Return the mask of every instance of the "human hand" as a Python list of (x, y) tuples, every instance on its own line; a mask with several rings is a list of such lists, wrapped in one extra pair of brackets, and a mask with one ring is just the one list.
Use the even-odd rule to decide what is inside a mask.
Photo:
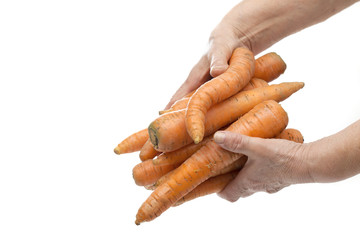
[(247, 155), (248, 159), (245, 165), (234, 180), (227, 185), (218, 195), (223, 198), (232, 202), (236, 201), (241, 197), (246, 197), (251, 195), (256, 192), (263, 191), (270, 193), (274, 193), (292, 184), (310, 182), (314, 181), (309, 172), (310, 167), (304, 159), (306, 151), (305, 145), (282, 139), (266, 139), (250, 137), (226, 131), (215, 133), (214, 139), (220, 146), (227, 150)]

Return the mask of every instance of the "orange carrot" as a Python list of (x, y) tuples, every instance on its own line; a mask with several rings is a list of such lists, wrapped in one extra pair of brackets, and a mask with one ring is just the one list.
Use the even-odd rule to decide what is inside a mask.
[(251, 81), (240, 91), (245, 91), (257, 88), (268, 86), (269, 84), (265, 81), (261, 79), (257, 78), (252, 78)]
[(186, 128), (189, 134), (195, 143), (199, 143), (204, 136), (205, 128), (205, 119), (206, 113), (210, 107), (226, 99), (240, 91), (251, 79), (254, 73), (255, 63), (253, 54), (248, 48), (236, 48), (234, 51), (230, 59), (228, 69), (222, 74), (201, 85), (191, 97), (188, 103), (186, 114)]
[(149, 138), (148, 131), (148, 129), (144, 129), (142, 130), (137, 132), (131, 135), (118, 144), (118, 145), (119, 146), (115, 147), (114, 152), (117, 154), (129, 153), (133, 152), (138, 151), (142, 148), (145, 143)]
[(153, 184), (161, 177), (172, 170), (179, 166), (180, 164), (161, 166), (157, 166), (153, 165), (152, 160), (150, 159), (137, 164), (133, 169), (133, 177), (136, 184), (140, 186), (145, 186)]
[(286, 69), (286, 64), (281, 57), (277, 54), (273, 52), (271, 52), (262, 56), (255, 61), (255, 66), (254, 77), (262, 79), (268, 82), (269, 82), (279, 77)]
[(143, 161), (150, 159), (152, 159), (156, 156), (160, 154), (160, 152), (156, 150), (150, 140), (151, 139), (148, 139), (143, 146), (140, 151), (139, 158)]
[[(189, 100), (190, 100), (190, 97), (185, 97), (175, 102), (169, 109), (160, 111), (159, 112), (160, 115), (165, 113), (174, 111), (186, 108)], [(249, 82), (241, 91), (251, 90), (252, 89), (260, 87), (268, 86), (268, 83), (265, 81), (261, 79), (257, 78), (254, 78), (249, 81)]]
[(167, 165), (171, 164), (182, 163), (183, 162), (204, 145), (211, 139), (210, 136), (209, 136), (202, 141), (198, 144), (191, 143), (191, 144), (184, 146), (184, 147), (174, 151), (170, 152), (162, 153), (155, 158), (153, 160), (154, 165)]
[[(207, 180), (202, 183), (195, 188), (190, 192), (181, 198), (175, 205), (176, 206), (199, 197), (211, 194), (220, 192), (231, 180), (235, 178), (239, 171), (245, 164), (247, 160), (247, 156), (243, 156), (228, 167), (226, 167), (217, 173), (218, 175)], [(284, 130), (278, 135), (275, 138), (283, 139), (293, 141), (299, 143), (303, 143), (303, 137), (300, 131), (293, 129), (289, 128)], [(156, 186), (160, 184), (166, 180), (161, 179), (168, 175), (174, 171), (171, 171), (156, 182), (155, 185)]]
[[(275, 84), (265, 87), (257, 88), (246, 91), (242, 91), (209, 109), (206, 115), (205, 130), (205, 137), (213, 133), (222, 127), (231, 123), (240, 117), (251, 109), (257, 104), (263, 101), (272, 99), (279, 102), (284, 100), (303, 87), (305, 83), (299, 82), (290, 82), (286, 83)], [(192, 139), (187, 132), (185, 126), (185, 110), (180, 110), (168, 113), (167, 113), (160, 116), (148, 126), (150, 139), (156, 150), (163, 152), (168, 152), (176, 150), (191, 143)]]
[(284, 139), (292, 141), (299, 143), (303, 143), (304, 141), (304, 140), (303, 136), (299, 130), (291, 128), (287, 128), (277, 136), (275, 137), (279, 139)]
[(177, 201), (173, 206), (178, 206), (184, 203), (194, 199), (214, 193), (217, 193), (224, 189), (227, 184), (236, 177), (239, 172), (240, 171), (233, 171), (231, 172), (215, 176), (205, 181), (199, 185), (190, 192)]
[[(185, 162), (175, 169), (170, 179), (159, 186), (153, 192), (140, 208), (136, 216), (136, 224), (146, 221), (150, 221), (157, 217), (198, 185), (211, 177), (217, 172), (234, 162), (242, 156), (241, 154), (228, 151), (222, 148), (213, 141), (210, 141), (189, 158)], [(250, 136), (265, 138), (270, 138), (274, 137), (284, 130), (288, 122), (288, 118), (287, 114), (279, 104), (272, 100), (261, 102), (242, 117), (232, 124), (226, 130)]]

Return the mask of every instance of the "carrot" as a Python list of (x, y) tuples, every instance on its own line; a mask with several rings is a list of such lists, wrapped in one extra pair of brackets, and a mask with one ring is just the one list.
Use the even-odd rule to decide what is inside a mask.
[[(188, 103), (190, 99), (190, 97), (185, 97), (175, 102), (169, 109), (160, 111), (159, 112), (160, 115), (165, 113), (174, 111), (186, 108)], [(254, 78), (249, 81), (249, 82), (241, 91), (251, 90), (252, 89), (265, 86), (268, 86), (268, 83), (265, 81), (261, 79), (257, 78)]]
[(142, 148), (145, 143), (149, 138), (148, 131), (148, 129), (143, 129), (133, 134), (126, 138), (115, 147), (114, 152), (117, 154), (129, 153), (133, 152), (138, 151)]
[(178, 206), (184, 203), (194, 199), (214, 193), (217, 193), (224, 189), (227, 184), (236, 177), (239, 172), (240, 171), (233, 171), (228, 173), (227, 173), (216, 176), (209, 179), (205, 181), (199, 185), (190, 192), (177, 201), (173, 206)]
[(230, 59), (228, 69), (222, 74), (201, 85), (191, 97), (188, 103), (186, 114), (186, 129), (193, 140), (196, 144), (200, 142), (204, 136), (205, 128), (205, 119), (206, 113), (210, 107), (224, 100), (240, 91), (251, 79), (254, 73), (255, 61), (253, 54), (248, 48), (236, 48), (234, 51)]
[(155, 158), (153, 160), (154, 165), (166, 165), (180, 163), (184, 162), (185, 160), (198, 150), (204, 145), (211, 139), (210, 136), (201, 141), (199, 144), (196, 144), (192, 143), (181, 148), (177, 150), (170, 152), (162, 153)]
[[(210, 108), (206, 115), (205, 130), (205, 137), (213, 133), (222, 127), (231, 123), (240, 117), (251, 109), (257, 104), (263, 101), (272, 99), (279, 102), (284, 100), (303, 87), (305, 83), (299, 82), (290, 82), (286, 83), (275, 84), (265, 87), (257, 88), (246, 91), (242, 91), (220, 103), (217, 104)], [(149, 125), (149, 137), (156, 150), (163, 152), (167, 152), (174, 151), (192, 142), (191, 138), (187, 132), (185, 126), (185, 110), (184, 109), (161, 115)]]
[(299, 130), (291, 128), (287, 128), (277, 136), (275, 137), (279, 139), (284, 139), (292, 141), (299, 143), (303, 143), (304, 141), (304, 140), (303, 136)]
[(269, 86), (269, 84), (265, 81), (261, 79), (257, 78), (252, 78), (250, 81), (241, 91), (245, 91), (253, 89), (262, 87)]
[[(190, 192), (184, 196), (177, 202), (176, 201), (175, 206), (181, 205), (183, 203), (192, 200), (196, 198), (214, 193), (220, 192), (231, 180), (235, 178), (239, 171), (245, 164), (247, 160), (247, 156), (243, 156), (232, 164), (218, 172), (218, 175), (207, 180), (202, 183), (195, 188)], [(289, 140), (299, 143), (303, 143), (303, 138), (301, 132), (295, 129), (288, 128), (283, 131), (278, 135), (274, 138)], [(162, 180), (163, 183), (162, 177), (155, 183), (155, 187)], [(164, 176), (168, 176), (170, 172)]]
[(140, 151), (139, 158), (143, 161), (150, 159), (152, 159), (156, 156), (160, 154), (160, 152), (156, 150), (150, 140), (151, 139), (148, 139), (143, 146)]
[[(214, 175), (213, 174), (226, 167), (244, 155), (225, 150), (213, 141), (209, 141), (206, 145), (201, 148), (181, 165), (175, 169), (169, 180), (157, 187), (140, 208), (136, 216), (136, 224), (146, 221), (151, 221), (162, 213), (198, 185)], [(232, 124), (226, 130), (250, 136), (266, 138), (274, 137), (284, 130), (288, 122), (288, 118), (287, 114), (279, 104), (271, 100), (260, 103), (242, 117)]]
[(145, 186), (154, 184), (158, 179), (167, 173), (179, 166), (180, 164), (169, 165), (163, 166), (157, 166), (153, 165), (152, 160), (150, 159), (142, 162), (134, 166), (133, 171), (133, 177), (136, 184), (140, 186)]
[(269, 82), (279, 77), (286, 69), (286, 64), (281, 57), (277, 54), (273, 52), (271, 52), (262, 56), (255, 61), (255, 66), (254, 77), (262, 79), (268, 82)]

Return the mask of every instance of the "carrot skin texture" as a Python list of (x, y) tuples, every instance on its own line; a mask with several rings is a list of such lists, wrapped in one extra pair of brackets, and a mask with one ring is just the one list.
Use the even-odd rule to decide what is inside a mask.
[(283, 139), (293, 141), (298, 143), (302, 143), (304, 142), (304, 138), (300, 131), (296, 129), (290, 128), (288, 128), (286, 129), (278, 135), (275, 137), (278, 139)]
[[(242, 91), (220, 103), (217, 104), (210, 108), (206, 115), (205, 130), (205, 137), (213, 133), (222, 127), (227, 125), (233, 122), (254, 107), (258, 103), (271, 99), (280, 102), (284, 100), (300, 89), (304, 87), (304, 83), (300, 82), (286, 82), (278, 84), (273, 84), (269, 86), (257, 88), (246, 91)], [(161, 115), (149, 125), (149, 137), (154, 146), (158, 151), (165, 152), (171, 152), (183, 147), (193, 142), (192, 139), (186, 130), (185, 121), (185, 110), (183, 109)]]
[(117, 154), (130, 153), (135, 152), (141, 150), (141, 149), (145, 143), (149, 138), (148, 131), (148, 129), (143, 129), (129, 136), (119, 143), (117, 147), (115, 147), (114, 152)]
[(255, 62), (255, 66), (254, 77), (262, 79), (268, 82), (270, 82), (279, 77), (279, 76), (285, 72), (286, 68), (286, 64), (280, 56), (274, 52), (270, 52), (258, 58)]
[(240, 91), (250, 81), (254, 74), (255, 65), (255, 61), (253, 53), (249, 49), (240, 47), (235, 49), (229, 61), (229, 68), (222, 74), (201, 85), (191, 97), (188, 103), (186, 114), (186, 128), (189, 134), (195, 143), (199, 143), (202, 139), (204, 137), (206, 113), (210, 107), (226, 99)]
[[(135, 222), (137, 225), (145, 221), (150, 221), (159, 216), (181, 198), (201, 183), (211, 177), (216, 173), (240, 158), (242, 154), (230, 152), (222, 148), (212, 140), (200, 149), (182, 164), (175, 169), (169, 180), (157, 187), (149, 197), (142, 205), (137, 213)], [(273, 100), (269, 100), (259, 104), (242, 117), (232, 124), (226, 130), (250, 136), (266, 138), (270, 138), (274, 137), (284, 130), (288, 122), (288, 118), (287, 114), (281, 106)]]
[(151, 159), (144, 161), (134, 166), (133, 171), (133, 178), (137, 186), (145, 186), (154, 184), (159, 178), (171, 171), (180, 165), (180, 164), (167, 165), (163, 166), (154, 166)]

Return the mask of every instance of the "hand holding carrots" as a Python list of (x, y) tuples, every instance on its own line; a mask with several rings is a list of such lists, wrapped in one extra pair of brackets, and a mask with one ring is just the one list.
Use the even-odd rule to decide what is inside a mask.
[(299, 183), (312, 182), (313, 180), (309, 174), (309, 163), (304, 160), (304, 145), (300, 143), (278, 139), (266, 139), (250, 137), (230, 132), (222, 131), (215, 134), (214, 139), (221, 147), (232, 152), (241, 153), (248, 156), (247, 163), (232, 182), (229, 183), (218, 195), (223, 198), (233, 202), (241, 198), (249, 196), (256, 192), (262, 191), (270, 193), (274, 193), (289, 185)]

